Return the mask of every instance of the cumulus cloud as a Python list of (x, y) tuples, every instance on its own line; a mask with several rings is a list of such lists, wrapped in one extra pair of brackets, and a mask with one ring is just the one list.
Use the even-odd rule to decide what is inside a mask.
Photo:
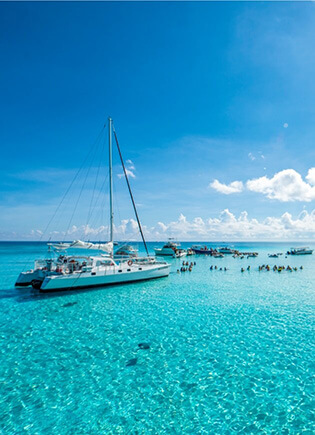
[(240, 181), (235, 181), (227, 185), (228, 184), (221, 183), (216, 179), (208, 186), (219, 192), (227, 195), (241, 192), (243, 189), (243, 183)]
[[(302, 240), (315, 241), (315, 209), (310, 213), (304, 210), (295, 218), (287, 211), (280, 216), (271, 216), (260, 220), (249, 216), (246, 210), (242, 212), (237, 216), (228, 209), (224, 209), (217, 217), (210, 217), (206, 220), (199, 217), (189, 220), (181, 213), (177, 220), (166, 223), (158, 222), (152, 226), (143, 225), (143, 231), (147, 240), (165, 241), (169, 237), (173, 237), (183, 241), (208, 241), (227, 240), (231, 241), (244, 240), (276, 240), (283, 241)], [(54, 240), (72, 240), (76, 239), (95, 240), (107, 240), (109, 233), (108, 225), (94, 228), (87, 225), (79, 226), (73, 226), (67, 233), (54, 231), (47, 236)], [(137, 224), (134, 219), (124, 219), (114, 229), (115, 240), (130, 240), (137, 241), (141, 240)], [(40, 233), (35, 230), (23, 239), (32, 239)], [(12, 238), (21, 240), (21, 236), (12, 234)]]
[(256, 158), (251, 152), (248, 154), (248, 157), (251, 158), (249, 159), (253, 161), (257, 159)]
[[(126, 161), (126, 170), (127, 176), (132, 178), (136, 178), (135, 171), (136, 169), (134, 163), (129, 159), (127, 160)], [(121, 178), (120, 179), (124, 177), (124, 173), (120, 173), (116, 175), (119, 177), (117, 178)]]
[[(128, 177), (135, 178), (136, 178), (136, 177), (133, 171), (129, 169), (126, 168), (126, 172)], [(122, 178), (124, 177), (124, 173), (119, 173), (121, 174), (117, 174), (118, 178)]]
[[(271, 178), (264, 176), (256, 179), (248, 180), (246, 184), (247, 189), (254, 192), (262, 193), (271, 199), (275, 199), (283, 202), (296, 201), (302, 201), (309, 202), (315, 199), (315, 188), (303, 180), (301, 175), (293, 169), (287, 169), (277, 173)], [(312, 180), (315, 168), (312, 168), (308, 173), (309, 178)]]
[(289, 124), (288, 126), (288, 123), (284, 123), (283, 126), (284, 128), (288, 128)]
[(311, 168), (308, 172), (307, 176), (305, 177), (309, 184), (313, 186), (315, 186), (315, 168)]
[[(288, 169), (280, 171), (270, 178), (266, 176), (248, 180), (245, 185), (247, 190), (263, 194), (269, 199), (278, 200), (282, 202), (298, 201), (309, 202), (315, 199), (315, 168), (311, 168), (308, 172), (307, 176), (305, 177), (306, 181), (304, 181), (301, 175), (293, 169)], [(220, 183), (218, 180), (214, 180), (209, 186), (221, 193), (227, 194), (240, 193), (244, 188), (242, 181), (234, 181), (228, 185)]]
[(135, 170), (135, 167), (133, 162), (131, 161), (133, 160), (128, 159), (127, 158), (126, 163), (128, 166), (130, 170)]
[(182, 214), (177, 221), (176, 221), (146, 230), (152, 239), (160, 239), (164, 240), (166, 236), (175, 237), (181, 240), (272, 240), (315, 239), (315, 209), (310, 214), (304, 210), (295, 220), (288, 212), (279, 217), (271, 217), (261, 220), (249, 217), (247, 212), (243, 211), (239, 216), (234, 215), (230, 210), (226, 209), (220, 213), (218, 217), (205, 220), (198, 218), (188, 221)]

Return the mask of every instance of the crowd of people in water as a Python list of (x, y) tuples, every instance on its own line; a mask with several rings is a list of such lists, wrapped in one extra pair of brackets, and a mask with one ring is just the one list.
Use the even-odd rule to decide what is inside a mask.
[(222, 268), (223, 267), (218, 268), (218, 266), (214, 265), (216, 266), (211, 265), (209, 269), (212, 270), (227, 271), (228, 269), (226, 267)]
[[(276, 266), (278, 265), (271, 266), (268, 264), (265, 264), (258, 266), (258, 271), (271, 271), (278, 272), (287, 271), (291, 272), (301, 270), (303, 270), (303, 266), (297, 267), (291, 267), (290, 265), (286, 266)], [(196, 266), (196, 262), (193, 262), (183, 261), (180, 269), (177, 269), (177, 273), (185, 272), (187, 271), (191, 272), (193, 270), (193, 266)], [(219, 267), (216, 265), (211, 265), (209, 268), (210, 271), (216, 270), (219, 271), (226, 271), (229, 269), (226, 267)], [(241, 268), (241, 272), (250, 271), (252, 267), (248, 264), (247, 268)]]
[[(269, 271), (271, 270), (275, 272), (289, 271), (290, 272), (294, 271), (298, 271), (298, 267), (291, 267), (289, 264), (287, 267), (283, 266), (279, 266), (275, 265), (272, 267), (267, 264), (262, 264), (264, 265), (259, 266), (258, 270), (261, 271)], [(303, 270), (303, 266), (300, 266), (299, 269), (302, 270)]]
[(196, 263), (197, 262), (190, 262), (190, 263), (187, 261), (183, 261), (182, 263), (182, 267), (179, 269), (177, 269), (177, 273), (189, 271), (190, 273), (192, 270), (194, 265), (195, 267)]

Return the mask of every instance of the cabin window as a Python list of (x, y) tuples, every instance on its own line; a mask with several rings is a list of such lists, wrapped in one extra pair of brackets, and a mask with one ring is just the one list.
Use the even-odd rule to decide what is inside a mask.
[(122, 270), (118, 270), (119, 273), (123, 271)]
[(92, 272), (91, 275), (96, 275), (96, 272)]
[(128, 272), (132, 270), (131, 269), (127, 269)]
[(142, 270), (141, 266), (140, 268), (139, 266), (139, 270)]

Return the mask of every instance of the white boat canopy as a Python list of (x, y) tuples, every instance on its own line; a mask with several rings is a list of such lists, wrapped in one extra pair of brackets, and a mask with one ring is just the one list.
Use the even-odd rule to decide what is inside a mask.
[(77, 240), (70, 243), (69, 243), (47, 244), (57, 250), (65, 250), (71, 248), (79, 249), (92, 250), (98, 250), (112, 254), (113, 250), (113, 242), (103, 243), (96, 243), (86, 242), (78, 240)]

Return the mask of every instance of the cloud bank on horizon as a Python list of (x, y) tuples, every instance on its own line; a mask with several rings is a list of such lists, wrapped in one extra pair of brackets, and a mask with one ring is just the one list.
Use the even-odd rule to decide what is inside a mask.
[[(225, 209), (215, 218), (204, 219), (197, 217), (190, 221), (181, 213), (176, 221), (168, 222), (157, 222), (156, 225), (149, 227), (143, 224), (143, 232), (148, 241), (164, 241), (169, 237), (173, 237), (183, 241), (257, 241), (272, 240), (279, 241), (306, 240), (315, 241), (315, 209), (309, 214), (305, 209), (294, 219), (290, 213), (286, 212), (280, 217), (268, 217), (262, 220), (251, 218), (246, 211), (241, 212), (238, 217), (229, 210)], [(105, 225), (94, 227), (87, 225), (78, 226), (74, 225), (67, 231), (50, 231), (45, 234), (40, 230), (33, 230), (28, 234), (6, 233), (0, 233), (0, 237), (9, 240), (49, 240), (73, 240), (77, 239), (92, 240), (107, 240), (109, 232), (109, 227)], [(115, 239), (119, 241), (141, 241), (137, 221), (131, 218), (122, 220), (114, 229)]]
[(315, 200), (315, 167), (309, 169), (304, 181), (301, 175), (293, 169), (288, 169), (280, 171), (270, 178), (264, 176), (248, 180), (244, 183), (241, 181), (234, 181), (229, 184), (225, 184), (220, 182), (216, 179), (208, 186), (220, 193), (228, 195), (242, 192), (246, 189), (251, 192), (261, 193), (270, 199), (285, 202), (295, 201), (308, 202)]

